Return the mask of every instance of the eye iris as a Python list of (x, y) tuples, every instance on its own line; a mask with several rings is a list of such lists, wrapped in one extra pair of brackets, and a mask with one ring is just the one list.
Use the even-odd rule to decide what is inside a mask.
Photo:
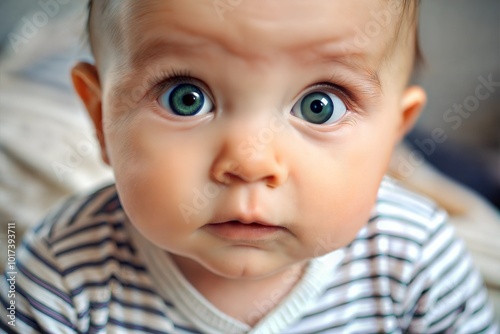
[(189, 116), (194, 115), (199, 112), (202, 108), (204, 103), (204, 97), (202, 92), (195, 86), (188, 84), (182, 84), (175, 88), (171, 93), (169, 99), (169, 104), (172, 111), (179, 115), (184, 116)]
[(302, 100), (301, 107), (301, 112), (304, 119), (309, 122), (316, 124), (322, 124), (330, 119), (334, 111), (334, 105), (332, 100), (327, 94), (319, 92), (315, 92), (308, 95)]

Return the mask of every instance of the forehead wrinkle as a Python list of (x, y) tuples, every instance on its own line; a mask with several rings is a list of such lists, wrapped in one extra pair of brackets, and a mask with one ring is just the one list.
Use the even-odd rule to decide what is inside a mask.
[[(129, 4), (117, 20), (120, 26), (120, 31), (123, 36), (130, 35), (127, 42), (122, 40), (123, 50), (130, 50), (126, 62), (121, 62), (120, 68), (125, 69), (124, 65), (129, 65), (145, 67), (153, 60), (163, 57), (167, 54), (182, 54), (185, 50), (189, 52), (204, 45), (210, 45), (224, 50), (241, 58), (250, 58), (254, 61), (267, 57), (263, 50), (268, 50), (257, 47), (251, 47), (253, 43), (245, 43), (236, 31), (227, 31), (218, 35), (208, 29), (197, 34), (182, 23), (177, 23), (182, 33), (178, 35), (165, 33), (157, 34), (155, 38), (146, 39), (140, 35), (141, 31), (134, 29), (134, 26), (147, 24), (150, 19), (148, 15), (150, 6), (156, 2), (126, 1), (120, 2)], [(400, 29), (398, 21), (395, 29), (390, 29), (390, 38), (383, 41), (385, 51), (382, 58), (377, 56), (377, 64), (372, 68), (368, 67), (367, 61), (362, 54), (351, 54), (334, 60), (348, 68), (359, 73), (368, 85), (379, 91), (381, 87), (380, 73), (375, 68), (380, 68), (390, 61), (397, 43), (396, 39)], [(282, 51), (291, 53), (293, 57), (305, 49), (304, 44), (296, 45), (291, 38), (286, 45), (282, 45)], [(321, 40), (309, 40), (308, 47)], [(189, 38), (179, 38), (186, 34)], [(157, 25), (154, 29), (160, 29)], [(339, 45), (343, 40), (339, 39)], [(216, 29), (215, 33), (220, 32)], [(239, 42), (234, 43), (235, 39)], [(134, 24), (130, 24), (133, 20)], [(381, 61), (378, 63), (379, 57)]]
[[(192, 41), (188, 43), (185, 39), (181, 42), (158, 36), (144, 41), (134, 48), (134, 52), (131, 54), (128, 66), (135, 68), (143, 68), (152, 63), (158, 59), (172, 57), (186, 53), (193, 53), (193, 50), (212, 44), (202, 41)], [(336, 63), (359, 74), (362, 79), (375, 91), (381, 91), (381, 84), (379, 72), (365, 64), (365, 59), (362, 54), (337, 55), (327, 54), (319, 55), (321, 62)], [(300, 52), (297, 48), (297, 51), (289, 53), (287, 49), (284, 54), (294, 54), (296, 58), (300, 58)], [(222, 48), (233, 54), (238, 55), (237, 51), (227, 48)], [(197, 52), (202, 56), (203, 50)], [(318, 63), (317, 58), (311, 62)]]
[[(274, 31), (282, 26), (275, 21), (270, 21), (259, 16), (264, 15), (260, 11), (248, 13), (253, 7), (247, 8), (243, 6), (226, 18), (235, 22), (229, 30), (227, 25), (222, 25), (213, 14), (205, 23), (206, 29), (199, 31), (195, 30), (186, 22), (177, 20), (175, 17), (169, 22), (177, 32), (164, 32), (160, 31), (156, 34), (172, 35), (177, 39), (184, 34), (190, 39), (180, 39), (186, 42), (193, 38), (205, 39), (216, 42), (217, 46), (223, 48), (227, 51), (242, 58), (249, 57), (259, 58), (264, 55), (262, 50), (274, 51), (269, 48), (277, 49), (281, 46), (282, 51), (294, 52), (305, 47), (303, 43), (298, 47), (292, 34), (277, 42), (275, 35), (283, 35), (281, 30)], [(126, 16), (127, 25), (123, 22), (123, 28), (130, 37), (130, 41), (135, 45), (129, 45), (129, 51), (136, 47), (144, 40), (144, 36), (139, 36), (140, 32), (132, 26), (144, 26), (151, 22), (151, 12), (155, 12), (155, 17), (159, 16), (158, 9), (154, 4), (166, 4), (161, 1), (136, 1), (131, 4)], [(167, 13), (175, 10), (167, 6), (162, 6), (161, 10)], [(257, 31), (260, 37), (257, 41), (251, 35)], [(161, 21), (155, 21), (156, 29), (160, 29)], [(318, 42), (316, 38), (311, 38), (308, 43)], [(243, 15), (247, 13), (241, 21), (237, 15)], [(268, 34), (271, 26), (274, 34)], [(205, 14), (201, 19), (206, 20)], [(295, 32), (302, 33), (303, 29)]]
[[(147, 66), (149, 62), (169, 56), (177, 54), (181, 55), (190, 52), (191, 54), (200, 53), (209, 48), (223, 50), (234, 55), (242, 55), (237, 45), (249, 45), (240, 38), (235, 38), (236, 32), (231, 32), (223, 29), (215, 24), (213, 29), (209, 28), (199, 31), (182, 21), (170, 20), (168, 28), (161, 28), (162, 21), (154, 21), (153, 28), (148, 31), (147, 37), (140, 34), (144, 32), (133, 28), (133, 26), (146, 26), (152, 24), (151, 12), (148, 8), (154, 8), (155, 1), (141, 3), (138, 1), (132, 4), (127, 12), (124, 16), (123, 23), (125, 34), (129, 36), (125, 46), (129, 53), (126, 57), (126, 62), (133, 66), (142, 67)], [(165, 6), (160, 10), (164, 13), (174, 12), (174, 9)], [(154, 20), (161, 15), (155, 15)], [(153, 13), (158, 14), (157, 10)], [(249, 51), (248, 47), (244, 50)], [(129, 25), (125, 25), (127, 21)]]
[(161, 58), (166, 58), (170, 56), (180, 55), (183, 53), (191, 51), (196, 48), (198, 48), (202, 45), (198, 43), (186, 43), (186, 41), (181, 42), (167, 39), (166, 37), (155, 37), (140, 43), (133, 49), (127, 62), (132, 68), (143, 68)]

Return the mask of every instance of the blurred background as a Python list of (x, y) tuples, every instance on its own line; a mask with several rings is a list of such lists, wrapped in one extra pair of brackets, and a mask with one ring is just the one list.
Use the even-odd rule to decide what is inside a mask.
[[(426, 110), (420, 119), (414, 131), (408, 135), (406, 142), (424, 154), (425, 158), (445, 174), (479, 192), (500, 209), (500, 0), (481, 0), (477, 1), (459, 0), (422, 0), (420, 32), (422, 49), (426, 62), (415, 77), (415, 82), (422, 85), (427, 91), (429, 101)], [(434, 129), (442, 129), (448, 138), (442, 143), (436, 143), (435, 149), (431, 154), (431, 145), (425, 145), (431, 138)], [(481, 88), (477, 91), (478, 87), (483, 86), (483, 81), (490, 79), (496, 83), (495, 87)]]
[[(390, 172), (408, 186), (427, 194), (448, 210), (458, 232), (466, 241), (500, 310), (500, 57), (500, 0), (423, 0), (421, 6), (420, 38), (425, 63), (414, 76), (413, 81), (426, 89), (430, 100), (416, 127), (395, 154)], [(87, 0), (1, 0), (0, 5), (0, 225), (0, 244), (5, 247), (6, 222), (15, 221), (18, 235), (27, 228), (38, 223), (50, 208), (71, 194), (89, 190), (100, 184), (112, 181), (112, 173), (101, 161), (91, 125), (72, 88), (69, 70), (78, 59), (91, 60), (87, 45), (85, 28)]]

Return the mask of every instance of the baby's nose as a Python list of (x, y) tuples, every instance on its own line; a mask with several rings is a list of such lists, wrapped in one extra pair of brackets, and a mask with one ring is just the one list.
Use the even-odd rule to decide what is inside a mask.
[(225, 184), (230, 184), (234, 182), (243, 182), (248, 183), (263, 182), (267, 186), (273, 188), (277, 187), (286, 182), (288, 175), (288, 170), (281, 151), (277, 142), (277, 138), (285, 126), (279, 123), (276, 117), (260, 124), (253, 122), (248, 122), (230, 125), (224, 131), (225, 135), (220, 148), (213, 164), (211, 173), (215, 181)]

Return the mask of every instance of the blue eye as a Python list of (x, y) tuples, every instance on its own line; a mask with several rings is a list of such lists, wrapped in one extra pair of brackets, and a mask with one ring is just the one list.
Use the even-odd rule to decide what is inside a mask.
[(207, 113), (211, 111), (213, 107), (212, 102), (200, 88), (191, 84), (179, 84), (169, 89), (169, 90), (160, 96), (159, 102), (165, 109), (169, 110), (175, 114), (181, 116), (193, 116)]
[(293, 106), (292, 111), (294, 115), (308, 122), (316, 124), (329, 124), (334, 123), (341, 119), (347, 113), (347, 108), (344, 102), (334, 94), (320, 91), (315, 91), (304, 96)]

